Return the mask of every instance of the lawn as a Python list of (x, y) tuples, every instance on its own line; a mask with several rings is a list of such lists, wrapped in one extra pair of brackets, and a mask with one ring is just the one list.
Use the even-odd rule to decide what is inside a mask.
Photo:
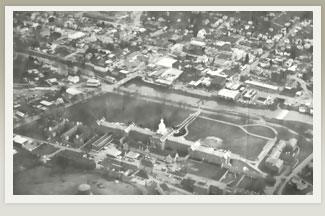
[(260, 192), (262, 193), (263, 192), (265, 187), (265, 183), (264, 180), (260, 179), (256, 179), (245, 176), (239, 184), (238, 187), (243, 189), (245, 190), (257, 192), (257, 193)]
[(26, 124), (18, 128), (14, 129), (14, 133), (20, 134), (25, 136), (30, 137), (41, 140), (45, 140), (46, 138), (44, 132), (44, 125), (43, 127), (40, 123), (40, 121), (36, 121), (28, 124)]
[(48, 155), (53, 153), (57, 151), (58, 149), (59, 151), (59, 149), (51, 145), (47, 144), (43, 144), (41, 145), (31, 152), (38, 155)]
[[(123, 182), (116, 183), (108, 180), (99, 174), (91, 171), (87, 172), (80, 170), (73, 169), (67, 170), (62, 170), (55, 168), (50, 168), (42, 166), (39, 166), (32, 169), (27, 170), (18, 174), (14, 176), (14, 194), (19, 195), (75, 195), (78, 190), (78, 186), (81, 184), (88, 183), (91, 187), (91, 192), (95, 195), (139, 195), (142, 193), (138, 189), (131, 185)], [(97, 183), (102, 183), (103, 188), (98, 188)]]
[(239, 184), (238, 187), (246, 190), (251, 190), (251, 188), (253, 185), (255, 181), (255, 179), (251, 178), (246, 176), (246, 178), (245, 176)]
[(263, 148), (267, 140), (249, 135), (248, 135), (242, 130), (238, 127), (205, 119), (199, 117), (188, 127), (189, 133), (185, 138), (192, 141), (196, 141), (203, 138), (211, 136), (219, 137), (224, 141), (220, 148), (223, 149), (229, 150), (234, 153), (241, 155), (241, 156), (250, 160), (255, 160)]
[(244, 127), (248, 132), (258, 135), (263, 136), (269, 138), (274, 138), (275, 136), (274, 130), (273, 132), (270, 128), (268, 128), (263, 126), (257, 125), (252, 125), (250, 126), (244, 126)]

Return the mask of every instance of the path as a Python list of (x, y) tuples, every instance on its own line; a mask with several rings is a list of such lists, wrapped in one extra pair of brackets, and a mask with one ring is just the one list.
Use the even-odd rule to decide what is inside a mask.
[(300, 173), (303, 168), (308, 165), (308, 164), (313, 158), (313, 154), (311, 154), (295, 168), (294, 169), (288, 177), (286, 177), (284, 183), (283, 183), (278, 191), (278, 195), (281, 195), (282, 194), (285, 187), (290, 180), (295, 176)]

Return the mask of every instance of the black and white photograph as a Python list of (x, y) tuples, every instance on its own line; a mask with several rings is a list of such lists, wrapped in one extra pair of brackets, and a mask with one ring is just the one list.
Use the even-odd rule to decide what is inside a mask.
[(132, 7), (62, 7), (52, 6), (42, 7), (12, 6), (6, 8), (6, 198), (7, 202), (54, 202), (99, 203), (157, 202), (182, 202), (186, 203), (205, 202), (265, 202), (311, 203), (320, 202), (321, 97), (320, 26), (320, 7)]

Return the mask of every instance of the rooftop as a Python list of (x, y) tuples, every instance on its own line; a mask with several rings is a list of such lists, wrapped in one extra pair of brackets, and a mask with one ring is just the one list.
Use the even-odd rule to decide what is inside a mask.
[(172, 63), (173, 65), (176, 61), (177, 63), (177, 60), (170, 58), (165, 58), (167, 57), (160, 59), (156, 64), (163, 67), (172, 67)]
[(218, 96), (229, 98), (235, 99), (240, 93), (241, 92), (237, 91), (226, 89), (222, 89), (218, 92)]

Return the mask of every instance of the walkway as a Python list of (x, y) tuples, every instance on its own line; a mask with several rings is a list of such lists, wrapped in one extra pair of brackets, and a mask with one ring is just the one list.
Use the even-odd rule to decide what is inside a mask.
[(313, 154), (311, 154), (295, 168), (294, 169), (288, 177), (287, 176), (284, 182), (281, 186), (279, 190), (278, 191), (278, 195), (281, 195), (282, 194), (285, 187), (290, 180), (295, 176), (300, 173), (303, 168), (308, 165), (308, 164), (313, 158)]
[(17, 136), (16, 135), (20, 136), (29, 140), (35, 141), (39, 143), (43, 143), (51, 145), (62, 150), (67, 150), (79, 153), (83, 152), (79, 149), (69, 147), (60, 145), (58, 144), (43, 140), (41, 140), (25, 136), (19, 134), (19, 135), (14, 133), (13, 136)]

